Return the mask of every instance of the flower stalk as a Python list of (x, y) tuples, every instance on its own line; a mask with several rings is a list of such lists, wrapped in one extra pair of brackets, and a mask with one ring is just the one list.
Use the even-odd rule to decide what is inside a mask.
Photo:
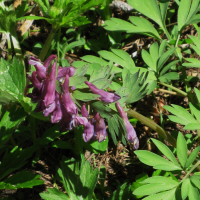
[(43, 61), (51, 45), (52, 40), (53, 40), (55, 35), (57, 32), (59, 28), (59, 25), (54, 25), (53, 24), (52, 29), (49, 35), (48, 36), (47, 40), (46, 40), (44, 45), (39, 55), (39, 59), (42, 61)]

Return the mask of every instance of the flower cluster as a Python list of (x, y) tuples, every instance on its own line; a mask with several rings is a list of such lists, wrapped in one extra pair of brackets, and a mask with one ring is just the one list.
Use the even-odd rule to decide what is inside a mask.
[[(45, 117), (49, 116), (51, 113), (51, 123), (58, 123), (60, 127), (60, 131), (70, 130), (74, 127), (81, 125), (83, 125), (84, 129), (83, 138), (85, 142), (86, 142), (92, 139), (98, 139), (99, 142), (105, 140), (107, 135), (106, 130), (106, 126), (104, 121), (97, 112), (92, 113), (95, 117), (91, 118), (84, 102), (81, 109), (81, 117), (78, 113), (78, 108), (74, 102), (71, 97), (70, 91), (75, 90), (75, 86), (69, 87), (69, 78), (75, 74), (75, 67), (60, 67), (60, 65), (56, 71), (56, 56), (51, 54), (43, 64), (37, 59), (33, 57), (30, 57), (29, 64), (35, 66), (36, 70), (28, 78), (32, 84), (28, 87), (33, 87), (32, 93), (30, 93), (26, 96), (30, 97), (33, 102), (38, 102), (34, 112), (42, 112)], [(104, 102), (111, 103), (118, 101), (121, 97), (115, 93), (110, 93), (103, 90), (99, 89), (94, 85), (86, 80), (85, 83), (90, 89), (94, 94), (100, 95), (99, 99)], [(138, 142), (137, 136), (124, 111), (118, 102), (116, 103), (119, 112), (121, 116), (124, 121), (127, 131), (127, 137), (129, 141), (133, 143), (135, 148), (137, 149), (139, 145), (139, 140)], [(59, 94), (56, 90), (56, 81), (60, 84), (61, 88), (61, 92)]]

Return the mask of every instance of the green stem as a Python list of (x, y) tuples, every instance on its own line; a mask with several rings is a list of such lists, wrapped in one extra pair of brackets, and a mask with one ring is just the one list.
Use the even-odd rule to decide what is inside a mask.
[(162, 28), (167, 37), (168, 40), (171, 40), (171, 37), (166, 27), (164, 25)]
[(200, 160), (194, 165), (193, 166), (189, 171), (188, 171), (186, 175), (182, 180), (180, 183), (180, 184), (187, 178), (188, 178), (193, 171), (194, 170), (200, 165)]
[(13, 35), (11, 37), (12, 42), (14, 49), (16, 57), (21, 60), (23, 59), (23, 55), (21, 49), (20, 44), (18, 40), (17, 34), (15, 33), (13, 33)]
[(93, 199), (96, 200), (97, 200), (95, 193), (93, 191)]
[(180, 34), (179, 33), (176, 41), (175, 47), (178, 47), (178, 43), (180, 38)]
[(60, 47), (59, 49), (60, 43), (61, 29), (61, 27), (59, 27), (58, 37), (57, 46), (57, 52), (58, 60), (59, 62), (60, 54)]
[(200, 145), (200, 130), (197, 130), (198, 140), (198, 145)]
[(9, 59), (10, 61), (12, 58), (12, 53), (11, 40), (10, 33), (6, 33), (7, 37), (7, 43), (8, 47)]
[(188, 96), (187, 93), (171, 85), (169, 85), (163, 82), (157, 82), (160, 84), (169, 88), (170, 88), (175, 91), (182, 96), (187, 97)]
[(17, 146), (13, 137), (12, 135), (10, 138), (10, 139), (14, 147)]
[(141, 122), (142, 123), (149, 127), (153, 130), (155, 131), (171, 144), (174, 147), (176, 147), (176, 139), (165, 131), (164, 129), (157, 124), (151, 120), (140, 114), (133, 110), (130, 110), (126, 113), (129, 115), (135, 118)]
[(52, 40), (53, 40), (56, 33), (59, 27), (58, 25), (54, 25), (53, 24), (52, 29), (49, 35), (48, 36), (47, 40), (46, 40), (44, 45), (39, 55), (39, 59), (42, 61), (43, 61), (51, 45)]

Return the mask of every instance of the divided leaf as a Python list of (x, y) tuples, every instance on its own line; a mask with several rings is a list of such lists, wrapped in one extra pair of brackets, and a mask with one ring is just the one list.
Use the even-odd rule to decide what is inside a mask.
[(176, 165), (179, 167), (180, 166), (178, 162), (173, 154), (169, 148), (161, 142), (157, 140), (152, 138), (153, 139), (151, 139), (160, 151), (171, 161)]
[[(116, 18), (112, 18), (109, 20), (107, 20), (106, 19), (104, 28), (109, 31), (121, 31), (121, 32), (125, 31), (128, 33), (138, 33), (156, 38), (156, 39), (161, 40), (161, 39), (157, 31), (154, 27), (147, 19), (139, 17), (131, 16), (129, 19), (133, 24), (130, 23), (124, 20)], [(136, 25), (133, 25), (134, 23)]]
[(168, 116), (171, 121), (185, 125), (189, 124), (190, 123), (198, 124), (198, 123), (192, 115), (186, 110), (182, 107), (174, 104), (170, 104), (174, 107), (168, 106), (164, 106), (163, 108), (167, 110), (173, 114), (175, 116), (170, 115)]
[(159, 169), (167, 171), (182, 170), (180, 166), (178, 166), (171, 162), (151, 152), (143, 150), (138, 150), (140, 151), (135, 151), (135, 153), (139, 158), (140, 161), (147, 165), (155, 167), (153, 168), (155, 169)]

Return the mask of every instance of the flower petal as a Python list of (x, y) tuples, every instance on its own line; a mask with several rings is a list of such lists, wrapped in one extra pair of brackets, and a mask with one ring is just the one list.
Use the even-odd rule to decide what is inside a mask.
[(53, 60), (58, 56), (54, 55), (50, 55), (46, 60), (43, 65), (45, 65), (43, 66), (47, 69), (45, 70), (48, 71), (49, 66), (52, 60)]
[(47, 107), (55, 101), (55, 86), (56, 76), (55, 78), (56, 74), (56, 62), (54, 62), (54, 63), (51, 70), (50, 77), (46, 80), (49, 81), (45, 84), (47, 84), (47, 87), (45, 93), (44, 99), (43, 102), (44, 100), (44, 105)]
[(78, 108), (77, 107), (71, 98), (69, 91), (69, 75), (67, 74), (65, 78), (65, 83), (64, 81), (63, 88), (64, 92), (62, 96), (63, 102), (63, 104), (67, 111), (69, 113), (73, 116), (74, 115), (76, 116), (78, 112)]

